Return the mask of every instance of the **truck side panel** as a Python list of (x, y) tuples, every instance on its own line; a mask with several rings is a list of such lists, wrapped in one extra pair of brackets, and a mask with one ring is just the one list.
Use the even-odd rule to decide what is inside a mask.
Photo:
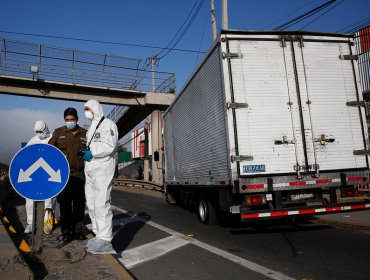
[(166, 113), (164, 117), (165, 152), (166, 180), (167, 184), (215, 185), (224, 184), (230, 181), (230, 173), (227, 138), (227, 133), (225, 111), (225, 101), (219, 47), (216, 46)]

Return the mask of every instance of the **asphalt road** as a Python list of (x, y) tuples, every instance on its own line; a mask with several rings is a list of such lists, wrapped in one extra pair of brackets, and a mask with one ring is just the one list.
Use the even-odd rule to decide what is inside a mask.
[(370, 232), (331, 226), (305, 220), (292, 222), (282, 221), (273, 221), (251, 224), (241, 224), (235, 221), (223, 226), (207, 226), (199, 223), (195, 213), (180, 207), (168, 205), (164, 199), (125, 191), (114, 190), (112, 194), (114, 209), (114, 234), (113, 245), (117, 251), (122, 251), (122, 256), (117, 258), (127, 267), (134, 277), (141, 280), (150, 279), (226, 279), (337, 279), (370, 279)]

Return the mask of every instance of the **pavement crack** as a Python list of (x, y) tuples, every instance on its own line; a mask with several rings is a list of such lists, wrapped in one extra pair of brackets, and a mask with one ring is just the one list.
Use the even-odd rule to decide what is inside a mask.
[(281, 232), (282, 235), (288, 244), (291, 249), (293, 256), (294, 257), (295, 257), (299, 254), (297, 253), (301, 253), (302, 252), (297, 252), (297, 251), (294, 245), (287, 236), (284, 232)]

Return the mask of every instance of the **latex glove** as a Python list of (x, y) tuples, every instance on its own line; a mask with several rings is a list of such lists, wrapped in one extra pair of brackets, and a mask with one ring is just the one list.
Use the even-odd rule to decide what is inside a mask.
[(93, 159), (93, 156), (90, 150), (86, 150), (88, 151), (84, 151), (84, 154), (82, 158), (86, 161), (89, 161), (87, 162), (91, 161), (92, 157)]
[(85, 156), (86, 151), (89, 151), (86, 149), (82, 149), (76, 154), (79, 158), (83, 158), (84, 154)]

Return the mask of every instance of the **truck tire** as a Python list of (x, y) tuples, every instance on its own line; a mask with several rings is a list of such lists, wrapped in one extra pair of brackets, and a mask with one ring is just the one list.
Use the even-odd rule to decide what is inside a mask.
[(209, 200), (205, 198), (200, 198), (198, 206), (198, 217), (201, 223), (210, 225), (214, 225), (217, 224), (217, 212), (216, 210)]

